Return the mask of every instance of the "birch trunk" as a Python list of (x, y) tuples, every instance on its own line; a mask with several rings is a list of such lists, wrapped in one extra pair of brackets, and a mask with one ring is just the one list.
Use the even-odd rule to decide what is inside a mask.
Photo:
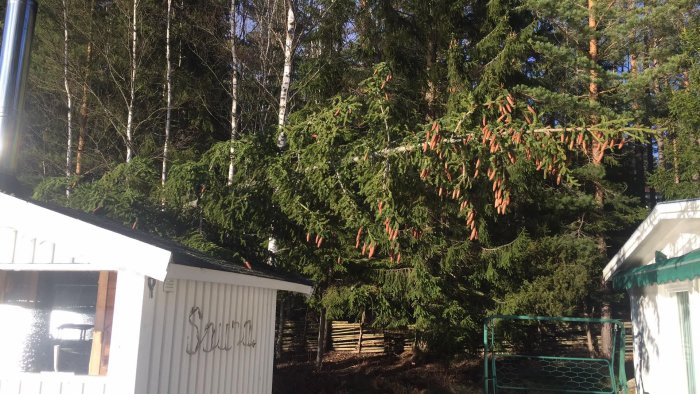
[(284, 62), (283, 75), (280, 93), (278, 120), (278, 136), (277, 145), (281, 150), (287, 147), (287, 141), (283, 129), (286, 123), (288, 99), (288, 92), (291, 79), (293, 51), (293, 45), (295, 26), (295, 17), (293, 4), (290, 0), (287, 13), (286, 33), (284, 49)]
[[(72, 100), (68, 78), (68, 44), (69, 40), (67, 14), (67, 4), (66, 0), (62, 0), (63, 10), (63, 18), (64, 40), (63, 57), (64, 65), (64, 87), (66, 95), (67, 110), (67, 138), (66, 161), (65, 172), (66, 178), (71, 177), (72, 163)], [(66, 185), (66, 196), (70, 197), (70, 185)]]
[(137, 20), (138, 0), (133, 0), (131, 26), (131, 47), (130, 66), (129, 89), (129, 100), (127, 106), (127, 112), (126, 137), (127, 141), (126, 162), (130, 162), (133, 156), (133, 116), (135, 92), (135, 88), (136, 70), (137, 66), (136, 61), (137, 33)]
[[(182, 40), (181, 33), (179, 33), (178, 36), (179, 37), (178, 44), (178, 67), (179, 69), (182, 65), (183, 54), (182, 51)], [(182, 22), (183, 18), (181, 16), (178, 20), (179, 32), (182, 32)], [(180, 0), (180, 12), (184, 14), (184, 0)]]
[(168, 157), (170, 140), (171, 124), (172, 100), (172, 69), (170, 51), (171, 47), (170, 38), (170, 29), (172, 6), (172, 0), (168, 0), (167, 3), (166, 30), (166, 115), (164, 133), (163, 155), (161, 179), (161, 185), (164, 186), (166, 181), (168, 166)]
[(233, 184), (234, 168), (234, 142), (238, 137), (238, 116), (237, 112), (238, 102), (238, 81), (239, 61), (237, 57), (236, 42), (236, 17), (235, 0), (231, 0), (230, 4), (229, 23), (231, 62), (232, 71), (231, 74), (231, 95), (230, 124), (230, 159), (227, 183), (229, 186)]
[(89, 87), (88, 83), (89, 79), (89, 73), (92, 56), (92, 42), (90, 37), (86, 47), (86, 61), (84, 74), (82, 84), (82, 95), (80, 108), (79, 131), (75, 167), (75, 175), (79, 177), (82, 175), (82, 161), (87, 135), (87, 127), (89, 112), (88, 108), (89, 94)]
[[(290, 0), (288, 7), (287, 13), (286, 32), (284, 48), (284, 59), (283, 76), (280, 91), (279, 109), (278, 116), (278, 132), (277, 147), (284, 150), (287, 146), (287, 140), (284, 131), (284, 127), (286, 123), (287, 116), (288, 94), (291, 77), (292, 68), (293, 48), (295, 25), (295, 18), (293, 2)], [(267, 264), (274, 265), (274, 257), (278, 251), (277, 239), (270, 235), (268, 242), (268, 250), (271, 254)]]

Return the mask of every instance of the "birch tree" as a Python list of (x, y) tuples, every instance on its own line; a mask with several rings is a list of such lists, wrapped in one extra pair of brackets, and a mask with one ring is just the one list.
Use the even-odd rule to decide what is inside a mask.
[[(72, 98), (69, 83), (69, 50), (68, 45), (69, 41), (68, 22), (67, 0), (62, 0), (63, 28), (63, 79), (66, 96), (66, 110), (67, 132), (66, 163), (65, 161), (65, 174), (66, 178), (70, 178), (72, 171), (72, 146), (73, 142), (72, 123)], [(66, 196), (70, 197), (70, 185), (66, 185)]]
[(239, 61), (237, 56), (236, 39), (236, 4), (235, 0), (230, 0), (229, 18), (229, 40), (231, 59), (231, 82), (230, 93), (231, 97), (230, 120), (230, 149), (229, 147), (230, 161), (228, 171), (227, 183), (230, 187), (233, 183), (234, 171), (234, 142), (238, 137), (238, 126), (239, 122), (238, 115), (238, 76), (240, 68)]
[(286, 123), (289, 92), (289, 88), (291, 80), (293, 55), (294, 49), (295, 30), (296, 24), (295, 20), (294, 1), (288, 0), (284, 47), (284, 59), (282, 79), (280, 90), (278, 117), (278, 137), (277, 144), (278, 148), (283, 149), (287, 147), (287, 141), (284, 129)]
[[(287, 146), (287, 139), (284, 131), (285, 123), (286, 125), (289, 87), (291, 80), (294, 45), (294, 37), (296, 24), (295, 19), (294, 3), (293, 0), (288, 0), (286, 15), (285, 34), (285, 38), (283, 46), (284, 54), (284, 58), (283, 69), (279, 100), (277, 130), (278, 134), (277, 141), (277, 148), (284, 150)], [(268, 250), (271, 256), (268, 263), (273, 265), (274, 257), (278, 252), (278, 241), (274, 236), (270, 236), (268, 240)]]
[(77, 147), (75, 165), (75, 175), (79, 177), (82, 175), (83, 158), (88, 131), (87, 131), (89, 112), (89, 88), (90, 68), (92, 57), (92, 38), (90, 34), (86, 48), (86, 61), (84, 66), (83, 79), (81, 85), (81, 102), (79, 112), (80, 116), (79, 121)]
[(126, 162), (130, 162), (133, 156), (133, 142), (134, 120), (135, 82), (136, 84), (137, 62), (137, 42), (138, 38), (137, 31), (137, 17), (139, 2), (139, 0), (132, 0), (132, 15), (129, 20), (130, 40), (130, 57), (129, 82), (129, 94), (127, 104), (127, 115), (125, 135), (126, 135)]
[(171, 32), (172, 0), (167, 0), (166, 29), (165, 59), (166, 61), (166, 113), (164, 136), (163, 153), (161, 177), (161, 186), (164, 186), (166, 180), (168, 168), (168, 157), (170, 140), (171, 126), (172, 100), (172, 74), (171, 51)]

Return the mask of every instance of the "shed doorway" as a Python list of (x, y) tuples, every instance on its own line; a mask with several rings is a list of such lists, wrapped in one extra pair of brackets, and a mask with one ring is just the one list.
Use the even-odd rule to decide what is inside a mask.
[(95, 272), (40, 271), (0, 271), (0, 321), (0, 348), (4, 349), (0, 367), (6, 372), (61, 372), (79, 375), (106, 375), (109, 362), (109, 352), (114, 306), (117, 274), (111, 271)]

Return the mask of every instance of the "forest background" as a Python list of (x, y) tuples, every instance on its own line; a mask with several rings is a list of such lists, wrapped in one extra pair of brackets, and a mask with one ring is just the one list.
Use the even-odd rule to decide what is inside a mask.
[(44, 0), (40, 4), (34, 41), (19, 169), (20, 179), (34, 190), (34, 197), (113, 218), (134, 228), (167, 237), (241, 265), (269, 264), (313, 279), (316, 293), (307, 302), (325, 319), (348, 319), (379, 327), (416, 327), (430, 352), (476, 351), (481, 340), (482, 318), (491, 313), (553, 315), (610, 316), (610, 303), (622, 297), (601, 285), (601, 268), (658, 200), (700, 197), (700, 8), (694, 0), (356, 0)]

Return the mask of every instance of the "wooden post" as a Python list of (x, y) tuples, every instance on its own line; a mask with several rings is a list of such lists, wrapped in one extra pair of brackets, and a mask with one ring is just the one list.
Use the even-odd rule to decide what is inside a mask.
[(7, 272), (5, 271), (0, 271), (0, 304), (4, 303), (5, 293), (5, 288)]
[(89, 375), (99, 375), (100, 364), (102, 349), (102, 342), (104, 327), (104, 321), (106, 309), (106, 304), (108, 292), (108, 288), (109, 272), (103, 271), (99, 273), (98, 283), (96, 309), (92, 345), (89, 363)]
[(114, 301), (116, 286), (116, 272), (103, 271), (99, 273), (96, 307), (95, 325), (94, 325), (92, 345), (89, 363), (89, 375), (100, 376), (106, 375), (108, 362), (111, 328), (114, 309)]
[(359, 327), (359, 333), (357, 347), (357, 353), (361, 353), (362, 351), (363, 328), (363, 326), (365, 319), (365, 310), (363, 310), (361, 319)]
[(320, 369), (322, 364), (322, 359), (325, 348), (324, 343), (325, 345), (325, 335), (326, 321), (325, 323), (326, 318), (325, 309), (321, 307), (319, 319), (319, 324), (318, 343), (317, 350), (316, 365), (317, 369)]
[(306, 353), (308, 350), (308, 340), (307, 336), (308, 318), (308, 306), (307, 304), (306, 309), (303, 325), (302, 336), (301, 342), (302, 346), (302, 354)]

